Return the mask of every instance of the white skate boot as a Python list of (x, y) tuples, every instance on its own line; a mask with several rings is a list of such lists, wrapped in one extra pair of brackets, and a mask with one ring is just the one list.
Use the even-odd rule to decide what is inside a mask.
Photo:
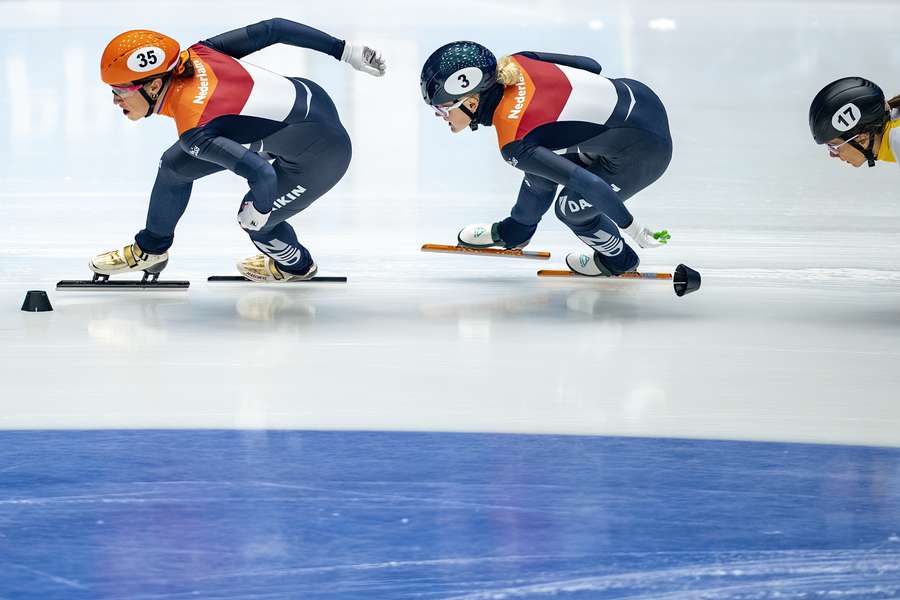
[(264, 282), (276, 282), (299, 281), (312, 279), (315, 275), (317, 271), (317, 265), (313, 262), (307, 271), (302, 274), (295, 274), (282, 272), (278, 267), (275, 261), (266, 255), (260, 254), (245, 259), (237, 264), (237, 269), (244, 277), (253, 281)]
[(121, 250), (115, 250), (96, 255), (89, 260), (89, 267), (94, 273), (93, 281), (105, 281), (112, 275), (144, 271), (143, 281), (156, 281), (161, 271), (166, 267), (168, 260), (168, 251), (161, 254), (150, 254), (143, 251), (137, 244), (133, 243), (126, 246)]
[(499, 233), (499, 223), (492, 224), (477, 224), (469, 225), (462, 229), (458, 234), (458, 245), (471, 248), (485, 248), (494, 247), (508, 249), (521, 249), (527, 246), (531, 238), (515, 246), (508, 246), (501, 237)]
[[(566, 263), (570, 270), (583, 276), (596, 277), (614, 277), (619, 275), (609, 269), (603, 262), (601, 253), (595, 251), (589, 254), (587, 253), (574, 252), (570, 253), (566, 256)], [(639, 260), (635, 254), (635, 261), (634, 266), (628, 269), (629, 272), (637, 271)]]
[(475, 248), (504, 247), (497, 231), (497, 224), (474, 224), (464, 227), (458, 234), (458, 244), (465, 247)]

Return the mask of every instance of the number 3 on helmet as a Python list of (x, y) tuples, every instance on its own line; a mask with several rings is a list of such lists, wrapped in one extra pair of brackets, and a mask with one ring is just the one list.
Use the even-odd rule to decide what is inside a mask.
[(102, 55), (100, 67), (101, 78), (104, 83), (111, 85), (125, 84), (146, 79), (169, 72), (179, 64), (180, 47), (177, 41), (165, 35), (149, 30), (131, 30), (116, 36), (106, 47)]

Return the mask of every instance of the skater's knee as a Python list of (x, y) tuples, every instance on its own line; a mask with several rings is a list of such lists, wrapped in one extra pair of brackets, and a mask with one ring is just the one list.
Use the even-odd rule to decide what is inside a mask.
[(351, 162), (352, 158), (352, 145), (349, 137), (347, 136), (343, 151), (340, 164), (342, 165), (341, 172), (342, 176), (347, 170)]
[(555, 212), (558, 218), (565, 224), (570, 227), (578, 227), (586, 225), (601, 218), (602, 214), (592, 203), (587, 200), (580, 194), (568, 188), (564, 188), (557, 198), (555, 205)]
[(344, 129), (336, 132), (331, 142), (331, 150), (329, 153), (328, 161), (331, 173), (339, 179), (346, 173), (352, 158), (352, 144), (349, 136)]
[(352, 155), (352, 149), (349, 137), (345, 133), (341, 135), (337, 132), (333, 132), (326, 138), (320, 138), (314, 151), (306, 151), (297, 155), (280, 155), (275, 161), (275, 167), (280, 176), (284, 176), (295, 179), (306, 189), (327, 191), (343, 178), (349, 167)]
[(351, 151), (348, 145), (345, 151), (338, 153), (331, 159), (325, 172), (328, 174), (327, 180), (330, 188), (343, 178), (349, 167), (351, 160)]

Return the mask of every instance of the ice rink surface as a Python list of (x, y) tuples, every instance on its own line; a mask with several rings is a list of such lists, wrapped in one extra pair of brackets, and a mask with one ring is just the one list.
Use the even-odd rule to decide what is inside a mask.
[(5, 499), (1, 500), (3, 597), (122, 598), (145, 600), (163, 598), (443, 598), (485, 600), (525, 598), (618, 599), (729, 599), (840, 598), (882, 600), (900, 596), (897, 520), (896, 450), (861, 447), (571, 436), (501, 436), (494, 434), (228, 431), (70, 432), (10, 432), (1, 437)]
[[(837, 77), (858, 73), (880, 83), (890, 95), (900, 92), (896, 2), (457, 2), (446, 6), (398, 1), (321, 6), (283, 2), (158, 2), (149, 17), (112, 2), (0, 2), (0, 207), (0, 390), (0, 428), (0, 444), (0, 598), (329, 598), (893, 598), (900, 597), (900, 412), (897, 398), (900, 319), (900, 168), (890, 163), (856, 170), (830, 159), (810, 138), (805, 116), (813, 94)], [(354, 141), (354, 158), (345, 181), (292, 221), (325, 275), (348, 275), (349, 284), (207, 285), (207, 275), (234, 273), (233, 263), (255, 251), (233, 220), (246, 183), (229, 173), (199, 181), (164, 276), (193, 282), (188, 292), (99, 294), (54, 291), (56, 280), (87, 278), (87, 257), (126, 244), (141, 226), (159, 155), (176, 139), (173, 122), (157, 117), (134, 125), (117, 112), (95, 74), (98, 57), (108, 39), (125, 28), (164, 30), (185, 44), (276, 15), (382, 48), (390, 69), (383, 79), (370, 78), (326, 56), (295, 48), (270, 48), (248, 60), (285, 74), (310, 76), (330, 92)], [(667, 282), (539, 280), (536, 269), (556, 266), (581, 243), (550, 213), (528, 249), (551, 251), (550, 262), (419, 253), (423, 242), (453, 243), (459, 227), (504, 218), (515, 199), (521, 174), (501, 161), (492, 130), (453, 135), (421, 103), (418, 70), (432, 49), (454, 39), (478, 39), (499, 53), (542, 50), (594, 56), (609, 77), (630, 76), (651, 85), (667, 106), (676, 152), (667, 174), (627, 204), (641, 222), (673, 232), (669, 247), (641, 251), (642, 268), (666, 270), (684, 262), (704, 274), (702, 290), (678, 299)], [(48, 289), (55, 311), (29, 315), (18, 310), (27, 289)], [(347, 502), (366, 506), (349, 520), (327, 521), (319, 513), (348, 515)]]

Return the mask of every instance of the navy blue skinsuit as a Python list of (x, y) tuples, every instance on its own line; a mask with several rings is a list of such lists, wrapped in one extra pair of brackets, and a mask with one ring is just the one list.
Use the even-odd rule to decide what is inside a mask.
[[(305, 273), (313, 260), (286, 220), (301, 211), (332, 188), (344, 176), (351, 158), (351, 141), (328, 94), (313, 81), (298, 77), (285, 78), (237, 59), (278, 42), (316, 50), (340, 59), (345, 42), (315, 29), (283, 19), (271, 19), (204, 40), (189, 49), (197, 68), (194, 77), (186, 83), (176, 80), (165, 90), (155, 110), (174, 117), (179, 127), (179, 140), (163, 154), (152, 193), (145, 228), (134, 237), (141, 249), (152, 254), (164, 253), (173, 243), (175, 228), (189, 201), (194, 180), (227, 169), (245, 178), (251, 188), (245, 197), (259, 212), (272, 212), (265, 226), (259, 231), (247, 232), (258, 249), (275, 260), (281, 270), (288, 273)], [(200, 70), (214, 72), (218, 83), (208, 98), (196, 96), (207, 104), (201, 113), (192, 106)]]
[[(660, 100), (646, 85), (632, 79), (608, 79), (599, 75), (601, 68), (595, 60), (584, 57), (523, 51), (512, 57), (528, 73), (531, 86), (522, 85), (521, 93), (513, 86), (497, 86), (484, 94), (476, 113), (477, 123), (497, 126), (502, 156), (508, 162), (525, 173), (518, 197), (509, 217), (500, 222), (498, 232), (506, 246), (515, 247), (531, 238), (541, 218), (555, 201), (555, 213), (579, 238), (600, 254), (600, 259), (611, 272), (620, 273), (636, 268), (639, 259), (618, 232), (632, 224), (633, 218), (624, 204), (626, 200), (658, 179), (665, 171), (672, 157), (672, 144), (666, 112)], [(515, 113), (516, 103), (524, 105), (523, 98), (530, 101), (523, 114)]]

